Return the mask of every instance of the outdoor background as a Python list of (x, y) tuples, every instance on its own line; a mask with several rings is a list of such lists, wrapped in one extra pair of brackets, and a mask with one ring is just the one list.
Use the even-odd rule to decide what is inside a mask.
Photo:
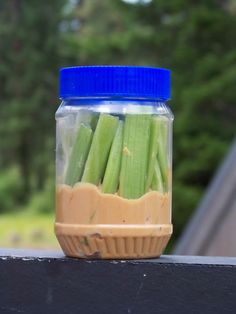
[(169, 251), (200, 200), (215, 171), (227, 152), (234, 137), (236, 128), (236, 1), (212, 0), (187, 1), (183, 0), (124, 1), (120, 0), (44, 0), (0, 0), (0, 246), (11, 247), (31, 247), (52, 248), (58, 246), (53, 234), (54, 208), (54, 175), (55, 124), (54, 115), (59, 104), (58, 95), (59, 68), (63, 66), (97, 64), (144, 65), (166, 67), (172, 69), (172, 84), (173, 88), (171, 106), (175, 116), (174, 129), (174, 163), (173, 204), (174, 236), (169, 247)]

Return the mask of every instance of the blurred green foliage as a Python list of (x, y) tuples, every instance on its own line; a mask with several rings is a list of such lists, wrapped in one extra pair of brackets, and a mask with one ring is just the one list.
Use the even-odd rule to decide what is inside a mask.
[(16, 167), (10, 167), (6, 170), (1, 171), (0, 180), (0, 207), (1, 211), (11, 211), (15, 210), (16, 206), (16, 204), (20, 202), (22, 193), (21, 179), (19, 171)]
[(179, 235), (185, 223), (198, 203), (214, 172), (227, 151), (235, 133), (236, 107), (236, 44), (235, 40), (236, 18), (236, 9), (233, 1), (205, 0), (194, 1), (174, 0), (153, 0), (146, 4), (138, 2), (132, 5), (118, 0), (83, 1), (59, 0), (46, 1), (30, 0), (16, 0), (6, 1), (0, 0), (0, 115), (1, 119), (0, 128), (0, 212), (29, 208), (36, 212), (50, 212), (53, 208), (54, 148), (54, 113), (59, 103), (57, 99), (58, 73), (59, 67), (68, 65), (103, 64), (134, 64), (167, 67), (172, 70), (172, 81), (173, 89), (171, 106), (175, 115), (174, 134), (174, 165), (173, 200), (175, 235)]

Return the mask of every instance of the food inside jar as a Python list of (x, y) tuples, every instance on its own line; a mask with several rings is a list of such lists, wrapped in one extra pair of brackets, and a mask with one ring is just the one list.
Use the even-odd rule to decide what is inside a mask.
[[(168, 184), (170, 176), (170, 168), (168, 160), (168, 120), (165, 116), (161, 116), (146, 114), (127, 114), (123, 117), (109, 114), (101, 113), (99, 116), (91, 114), (91, 120), (80, 121), (78, 128), (75, 128), (72, 144), (70, 139), (70, 153), (64, 151), (64, 155), (68, 156), (63, 175), (62, 184), (72, 187), (85, 184), (91, 184), (96, 186), (101, 194), (113, 194), (125, 199), (131, 200), (135, 200), (140, 198), (151, 191), (155, 191), (159, 194), (163, 194), (168, 193)], [(62, 143), (63, 148), (68, 150), (68, 143)], [(68, 137), (64, 136), (59, 139), (61, 141), (67, 141)]]

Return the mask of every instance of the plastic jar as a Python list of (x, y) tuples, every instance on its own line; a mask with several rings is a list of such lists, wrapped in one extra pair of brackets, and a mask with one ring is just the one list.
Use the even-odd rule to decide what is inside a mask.
[(160, 256), (165, 248), (172, 233), (171, 214), (172, 172), (172, 129), (173, 115), (166, 102), (170, 99), (170, 71), (166, 69), (145, 67), (123, 66), (86, 66), (80, 67), (62, 68), (60, 72), (60, 97), (62, 102), (56, 113), (57, 130), (56, 139), (56, 213), (55, 232), (62, 249), (67, 256), (83, 258), (144, 258)]

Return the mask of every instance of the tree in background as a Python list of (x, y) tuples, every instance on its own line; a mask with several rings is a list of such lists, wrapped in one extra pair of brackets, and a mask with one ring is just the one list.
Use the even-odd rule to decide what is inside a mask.
[[(65, 0), (41, 1), (12, 0), (10, 1), (1, 1), (0, 8), (0, 81), (1, 107), (0, 142), (1, 152), (0, 161), (1, 169), (7, 169), (12, 166), (16, 166), (19, 171), (16, 181), (20, 182), (20, 192), (17, 188), (17, 201), (25, 203), (33, 192), (42, 190), (49, 175), (52, 175), (53, 146), (54, 114), (57, 104), (58, 67), (60, 63), (60, 34), (59, 27), (62, 17), (62, 10)], [(14, 188), (11, 184), (8, 197), (14, 198)], [(9, 208), (3, 208), (5, 203), (0, 201), (0, 211)]]

